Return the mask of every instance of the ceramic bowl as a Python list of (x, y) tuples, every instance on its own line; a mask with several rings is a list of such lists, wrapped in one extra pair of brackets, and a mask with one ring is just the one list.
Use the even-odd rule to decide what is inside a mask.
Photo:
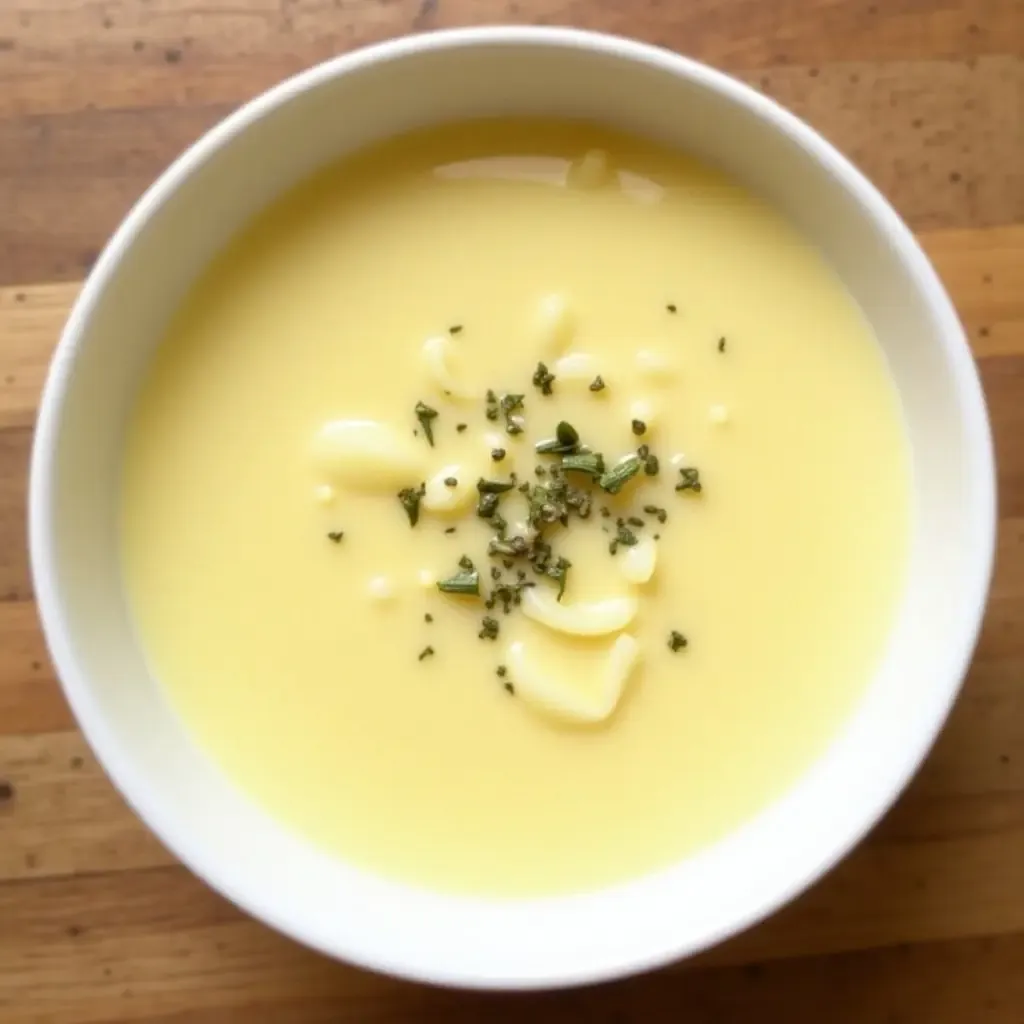
[[(475, 987), (522, 988), (577, 984), (640, 971), (692, 954), (753, 924), (805, 889), (851, 849), (895, 799), (926, 755), (959, 690), (983, 615), (994, 546), (994, 468), (984, 400), (961, 326), (941, 284), (910, 232), (875, 188), (825, 140), (775, 103), (731, 78), (672, 53), (621, 39), (560, 29), (495, 28), (442, 32), (389, 42), (334, 59), (283, 83), (231, 115), (182, 155), (137, 204), (108, 244), (73, 309), (46, 382), (32, 460), (30, 507), (31, 556), (37, 598), (51, 653), (74, 713), (103, 766), (142, 819), (187, 866), (244, 910), (305, 944), (362, 966), (431, 982)], [(558, 898), (501, 901), (448, 896), (392, 883), (331, 858), (282, 827), (237, 791), (192, 743), (146, 667), (126, 607), (119, 569), (116, 506), (125, 421), (142, 373), (170, 316), (200, 269), (257, 210), (322, 164), (383, 137), (434, 122), (499, 114), (550, 115), (599, 121), (675, 146), (722, 168), (776, 205), (818, 246), (869, 319), (898, 387), (912, 454), (914, 507), (910, 576), (885, 656), (855, 712), (824, 754), (783, 797), (721, 842), (666, 870), (606, 890)]]

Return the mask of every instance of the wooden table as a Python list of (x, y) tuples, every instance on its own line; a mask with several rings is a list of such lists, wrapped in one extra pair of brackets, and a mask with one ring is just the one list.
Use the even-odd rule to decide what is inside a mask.
[[(1024, 0), (408, 0), (0, 0), (0, 1022), (292, 1023), (418, 1020), (721, 1024), (1022, 1024), (1024, 1011)], [(633, 981), (574, 993), (513, 997), (447, 993), (383, 979), (321, 959), (246, 918), (180, 867), (132, 816), (93, 761), (60, 695), (37, 625), (24, 544), (25, 472), (38, 394), (48, 358), (83, 274), (128, 206), (177, 153), (238, 103), (300, 68), (353, 46), (414, 30), (501, 21), (568, 24), (629, 34), (694, 55), (744, 78), (806, 118), (854, 158), (892, 199), (937, 263), (968, 329), (991, 405), (999, 456), (1001, 534), (992, 601), (966, 690), (937, 748), (910, 791), (868, 841), (818, 887), (766, 924), (691, 964)]]

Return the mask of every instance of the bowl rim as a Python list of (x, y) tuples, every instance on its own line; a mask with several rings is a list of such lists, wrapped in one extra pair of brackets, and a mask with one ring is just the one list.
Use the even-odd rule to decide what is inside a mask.
[[(43, 633), (64, 693), (78, 725), (115, 788), (158, 839), (190, 871), (245, 912), (308, 947), (365, 968), (419, 981), (469, 988), (532, 989), (573, 986), (632, 975), (669, 964), (714, 945), (764, 920), (819, 880), (855, 847), (894, 803), (930, 751), (960, 691), (980, 631), (994, 565), (996, 538), (996, 484), (993, 442), (980, 378), (954, 307), (930, 262), (908, 227), (874, 185), (826, 139), (792, 113), (739, 80), (688, 57), (630, 38), (570, 28), (501, 25), (443, 30), (382, 41), (327, 60), (284, 80), (247, 102), (211, 128), (175, 160), (140, 197), (108, 241), (73, 306), (53, 356), (41, 396), (30, 462), (28, 514), (31, 574)], [(171, 828), (166, 816), (116, 748), (116, 742), (90, 692), (91, 684), (72, 651), (53, 542), (53, 482), (61, 416), (75, 359), (97, 305), (138, 234), (181, 184), (238, 134), (299, 95), (346, 74), (427, 51), (454, 50), (483, 46), (584, 50), (656, 69), (724, 97), (797, 143), (830, 172), (892, 242), (941, 329), (945, 359), (953, 375), (967, 443), (977, 528), (967, 542), (977, 555), (962, 591), (975, 614), (959, 623), (958, 638), (936, 690), (942, 697), (937, 714), (919, 727), (902, 765), (894, 765), (886, 798), (864, 807), (855, 833), (839, 835), (815, 870), (792, 878), (772, 898), (739, 914), (716, 934), (706, 934), (700, 942), (666, 943), (651, 949), (639, 937), (630, 956), (584, 968), (555, 968), (527, 976), (499, 971), (485, 978), (452, 962), (440, 968), (433, 958), (386, 960), (351, 943), (330, 945), (311, 935), (295, 917), (271, 911), (259, 897), (236, 886), (231, 877), (206, 863), (202, 848)]]

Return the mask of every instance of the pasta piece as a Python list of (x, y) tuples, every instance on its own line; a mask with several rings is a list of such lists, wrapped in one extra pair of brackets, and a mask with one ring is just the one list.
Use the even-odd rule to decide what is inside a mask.
[(464, 465), (453, 464), (445, 466), (427, 480), (421, 503), (424, 509), (434, 512), (451, 512), (465, 509), (476, 496), (476, 483), (480, 473), (472, 471)]
[(423, 453), (410, 434), (408, 438), (389, 425), (369, 420), (338, 420), (329, 422), (318, 431), (313, 443), (313, 458), (319, 472), (333, 481), (361, 490), (380, 491), (415, 483), (421, 478)]
[(593, 189), (602, 187), (610, 183), (613, 178), (613, 173), (610, 160), (607, 152), (601, 149), (591, 149), (573, 161), (568, 168), (566, 182), (569, 187), (584, 189)]
[(534, 320), (533, 328), (537, 346), (544, 355), (555, 356), (565, 351), (571, 339), (574, 325), (568, 302), (564, 296), (557, 293), (546, 295), (540, 302)]
[(639, 657), (639, 645), (632, 635), (622, 634), (612, 644), (598, 678), (581, 682), (563, 679), (539, 666), (528, 656), (523, 641), (516, 641), (509, 646), (506, 656), (507, 666), (517, 695), (532, 709), (561, 721), (579, 724), (593, 724), (606, 720), (616, 709)]
[(632, 595), (608, 598), (596, 601), (571, 604), (559, 602), (553, 589), (535, 587), (525, 590), (522, 599), (522, 608), (527, 617), (542, 624), (555, 631), (580, 636), (597, 636), (619, 631), (627, 626), (636, 614), (638, 603), (637, 598)]
[(652, 537), (644, 536), (634, 546), (628, 547), (619, 556), (618, 561), (624, 578), (634, 584), (642, 584), (648, 582), (653, 575), (655, 569), (657, 546)]
[(582, 352), (568, 353), (557, 360), (552, 368), (557, 380), (562, 381), (579, 381), (589, 385), (602, 371), (599, 360), (593, 354)]
[(425, 368), (440, 391), (444, 396), (466, 399), (474, 397), (474, 393), (455, 377), (451, 367), (454, 343), (449, 335), (438, 335), (430, 337), (424, 342), (421, 353)]

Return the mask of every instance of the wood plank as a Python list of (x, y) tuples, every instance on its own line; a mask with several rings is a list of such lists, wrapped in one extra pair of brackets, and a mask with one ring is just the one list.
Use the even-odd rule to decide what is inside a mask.
[[(819, 128), (866, 171), (916, 229), (975, 228), (1024, 222), (1024, 119), (1021, 114), (1024, 91), (1024, 63), (1015, 57), (999, 56), (967, 61), (779, 67), (744, 75)], [(80, 278), (90, 267), (100, 247), (133, 202), (170, 161), (242, 99), (254, 94), (268, 82), (250, 81), (228, 100), (201, 72), (186, 97), (167, 95), (153, 106), (0, 116), (0, 285)]]
[[(356, 46), (420, 29), (508, 23), (564, 24), (629, 35), (671, 48), (732, 71), (780, 66), (976, 58), (996, 54), (1020, 54), (1024, 48), (1014, 4), (1005, 0), (904, 0), (886, 3), (791, 0), (695, 0), (671, 5), (648, 0), (624, 4), (617, 0), (444, 0), (436, 3), (419, 0), (226, 0), (202, 5), (171, 0), (130, 0), (113, 6), (106, 0), (49, 0), (29, 5), (0, 7), (0, 83), (0, 115), (71, 113), (90, 108), (152, 107), (217, 102), (234, 104), (300, 68)], [(65, 39), (79, 41), (69, 62)], [(829, 18), (829, 32), (821, 31), (822, 18)]]
[(302, 1021), (494, 1020), (657, 1021), (757, 1020), (761, 1024), (828, 1021), (832, 1024), (884, 1021), (1018, 1024), (1024, 974), (1024, 936), (1019, 934), (796, 960), (778, 960), (747, 969), (721, 965), (732, 956), (743, 962), (743, 949), (717, 951), (715, 967), (708, 958), (646, 978), (576, 992), (520, 997), (482, 996), (432, 990), (400, 983), (330, 962), (245, 919), (180, 869), (172, 868), (66, 880), (0, 885), (0, 912), (7, 928), (0, 935), (0, 990), (13, 1012), (0, 1021), (75, 1024), (122, 1021)]

